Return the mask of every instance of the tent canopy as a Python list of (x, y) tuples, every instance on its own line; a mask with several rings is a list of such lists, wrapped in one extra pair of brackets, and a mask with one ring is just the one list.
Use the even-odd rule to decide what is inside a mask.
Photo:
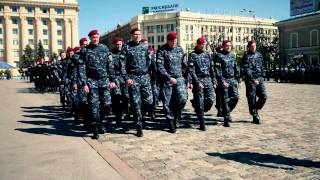
[(8, 64), (6, 62), (0, 61), (0, 69), (8, 69), (15, 68), (15, 67)]

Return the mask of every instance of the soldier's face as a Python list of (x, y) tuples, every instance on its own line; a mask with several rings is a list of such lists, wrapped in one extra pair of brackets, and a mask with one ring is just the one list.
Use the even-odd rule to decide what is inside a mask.
[(204, 50), (206, 43), (198, 43), (197, 45), (197, 49), (201, 51)]
[(97, 45), (99, 44), (100, 35), (98, 34), (94, 35), (93, 34), (90, 38), (90, 39), (91, 42), (89, 43)]
[(256, 43), (252, 43), (249, 47), (249, 51), (253, 52), (254, 54), (256, 51)]
[(231, 42), (226, 43), (223, 47), (223, 50), (227, 52), (231, 52), (232, 48), (232, 46)]
[(61, 59), (65, 59), (66, 57), (66, 53), (61, 53), (60, 56)]
[(169, 46), (173, 48), (177, 46), (177, 39), (173, 39), (175, 40), (168, 40), (167, 43)]
[(115, 49), (121, 51), (119, 50), (123, 50), (122, 49), (123, 42), (121, 41), (117, 41), (115, 44)]
[(83, 41), (80, 45), (81, 48), (86, 46), (88, 43), (88, 41)]
[(68, 52), (68, 57), (72, 57), (74, 54), (74, 52), (72, 51), (70, 52)]
[(133, 41), (136, 42), (140, 42), (141, 38), (141, 32), (139, 31), (135, 31), (131, 36)]

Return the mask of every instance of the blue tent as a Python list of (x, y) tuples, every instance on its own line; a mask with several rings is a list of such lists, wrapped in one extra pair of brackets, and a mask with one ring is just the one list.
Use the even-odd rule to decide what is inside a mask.
[(2, 61), (0, 61), (0, 69), (6, 69), (15, 68), (15, 67), (8, 64)]

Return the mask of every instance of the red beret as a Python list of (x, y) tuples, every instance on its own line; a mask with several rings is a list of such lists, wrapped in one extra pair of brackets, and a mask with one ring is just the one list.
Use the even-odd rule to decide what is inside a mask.
[(74, 49), (69, 47), (68, 49), (67, 47), (67, 53), (73, 52), (74, 50)]
[(76, 52), (80, 50), (80, 47), (79, 46), (75, 46), (77, 47), (73, 47), (75, 48), (73, 49), (75, 53)]
[(98, 35), (96, 34), (100, 35), (99, 34), (98, 30), (94, 29), (95, 30), (91, 30), (88, 35), (90, 37), (94, 35)]
[(115, 37), (113, 40), (113, 43), (117, 43), (118, 41), (122, 41), (123, 43), (123, 38), (119, 37)]
[(206, 43), (206, 41), (205, 37), (201, 37), (197, 39), (197, 43), (200, 44)]
[(133, 28), (132, 30), (131, 28), (130, 34), (134, 34), (134, 32), (139, 31), (141, 30), (138, 28)]
[(167, 36), (167, 40), (172, 40), (177, 39), (177, 34), (174, 32), (170, 32), (172, 33), (168, 33)]
[(254, 40), (250, 40), (252, 41), (249, 41), (247, 45), (248, 47), (257, 42)]
[(232, 43), (231, 44), (233, 43), (229, 40), (224, 40), (222, 44), (222, 46), (224, 46), (228, 43)]
[(85, 41), (87, 41), (87, 38), (84, 37), (80, 39), (79, 44), (81, 44)]

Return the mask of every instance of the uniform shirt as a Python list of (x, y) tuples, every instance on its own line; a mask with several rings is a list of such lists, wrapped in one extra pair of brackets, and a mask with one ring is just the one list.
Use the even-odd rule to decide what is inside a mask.
[(112, 83), (114, 80), (115, 76), (113, 63), (112, 56), (107, 46), (102, 44), (94, 45), (95, 44), (90, 44), (85, 47), (81, 49), (80, 53), (79, 66), (80, 77), (82, 85), (86, 85), (87, 83), (87, 78), (98, 80), (108, 78)]
[(189, 58), (188, 64), (189, 70), (193, 83), (198, 84), (200, 83), (199, 78), (211, 78), (213, 83), (215, 83), (215, 77), (214, 72), (213, 61), (208, 52), (204, 51), (200, 51), (196, 49), (194, 51), (190, 53)]
[(173, 48), (166, 44), (162, 46), (161, 46), (157, 52), (157, 67), (160, 74), (164, 77), (166, 81), (169, 81), (171, 77), (172, 78), (179, 78), (183, 77), (184, 73), (183, 71), (186, 67), (186, 65), (184, 62), (184, 54), (183, 49), (179, 46), (177, 46)]
[(229, 52), (222, 51), (222, 52), (217, 54), (215, 57), (215, 63), (214, 61), (215, 66), (215, 70), (216, 76), (218, 83), (223, 83), (223, 81), (230, 79), (236, 79), (239, 83), (240, 81), (240, 72), (238, 68), (235, 56)]
[(264, 73), (263, 57), (259, 52), (253, 53), (249, 51), (246, 53), (245, 53), (242, 59), (242, 68), (245, 79), (252, 82), (258, 78), (259, 78), (263, 77)]

